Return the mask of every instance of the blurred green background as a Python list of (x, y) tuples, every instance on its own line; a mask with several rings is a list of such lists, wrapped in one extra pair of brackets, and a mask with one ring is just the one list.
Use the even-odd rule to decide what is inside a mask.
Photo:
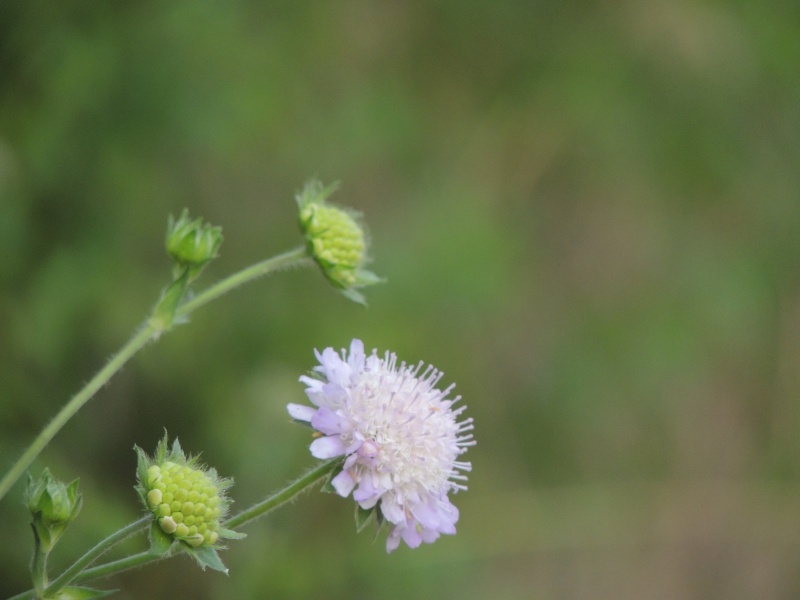
[[(625, 599), (794, 598), (800, 597), (800, 275), (800, 4), (788, 2), (653, 0), (615, 2), (286, 2), (192, 0), (125, 2), (6, 0), (0, 4), (0, 459), (5, 470), (63, 403), (89, 379), (140, 323), (170, 275), (162, 245), (167, 216), (185, 207), (224, 228), (223, 256), (208, 269), (198, 287), (300, 243), (293, 196), (310, 176), (342, 183), (333, 201), (362, 211), (372, 232), (372, 269), (389, 281), (369, 291), (366, 310), (341, 298), (312, 268), (278, 274), (219, 299), (137, 357), (68, 424), (35, 464), (66, 480), (80, 477), (86, 505), (52, 558), (54, 572), (141, 513), (134, 492), (134, 443), (151, 450), (165, 428), (235, 482), (236, 506), (247, 507), (312, 465), (307, 431), (288, 422), (284, 404), (305, 399), (298, 377), (314, 365), (313, 348), (345, 347), (354, 336), (409, 361), (430, 361), (455, 383), (477, 425), (470, 490), (453, 499), (461, 511), (458, 535), (386, 556), (383, 541), (354, 533), (351, 500), (314, 493), (246, 528), (249, 537), (224, 553), (231, 576), (202, 572), (183, 557), (102, 582), (123, 589), (115, 598)], [(18, 484), (0, 505), (0, 597), (27, 589), (31, 537)]]

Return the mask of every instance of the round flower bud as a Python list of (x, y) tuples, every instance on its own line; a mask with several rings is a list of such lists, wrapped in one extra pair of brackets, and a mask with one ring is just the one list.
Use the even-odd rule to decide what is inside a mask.
[(44, 469), (42, 474), (36, 481), (29, 475), (25, 496), (26, 502), (33, 519), (32, 524), (40, 546), (44, 552), (49, 552), (61, 536), (68, 525), (77, 517), (82, 505), (82, 497), (78, 489), (78, 479), (66, 484), (52, 477), (48, 469)]
[(166, 248), (178, 268), (190, 267), (190, 279), (194, 279), (208, 262), (218, 256), (218, 250), (222, 242), (221, 228), (203, 222), (202, 218), (194, 219), (190, 218), (186, 209), (177, 220), (170, 215), (165, 243)]
[(220, 537), (239, 537), (236, 533), (223, 529), (220, 523), (227, 512), (230, 502), (225, 493), (232, 484), (232, 480), (219, 478), (214, 469), (207, 468), (199, 463), (196, 457), (186, 457), (176, 439), (168, 453), (167, 448), (167, 437), (159, 443), (154, 459), (149, 457), (137, 447), (139, 458), (139, 479), (137, 489), (147, 509), (152, 513), (161, 531), (191, 548), (197, 548), (204, 545), (213, 546)]
[(365, 232), (356, 215), (326, 202), (327, 197), (334, 191), (335, 185), (324, 188), (319, 181), (310, 181), (297, 197), (299, 212), (299, 224), (306, 241), (307, 252), (320, 267), (326, 278), (335, 286), (343, 291), (351, 299), (363, 303), (363, 296), (354, 289), (379, 282), (379, 278), (363, 268), (367, 260), (367, 238)]

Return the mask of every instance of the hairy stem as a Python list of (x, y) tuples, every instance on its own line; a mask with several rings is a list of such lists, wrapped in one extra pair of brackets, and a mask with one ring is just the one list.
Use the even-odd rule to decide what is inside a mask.
[(87, 385), (74, 396), (42, 430), (22, 455), (0, 481), (0, 499), (4, 496), (40, 453), (59, 431), (96, 392), (135, 354), (157, 335), (157, 331), (148, 324), (139, 330), (111, 359), (90, 381)]
[[(309, 489), (329, 475), (341, 462), (340, 457), (323, 463), (313, 469), (275, 494), (222, 523), (223, 527), (229, 528), (238, 527), (244, 525), (293, 500), (300, 494)], [(127, 557), (83, 570), (71, 579), (74, 583), (79, 583), (123, 572), (170, 556), (157, 556), (148, 552), (141, 552)], [(20, 594), (15, 600), (31, 597)], [(53, 584), (65, 576), (62, 574)]]
[(66, 570), (47, 587), (46, 592), (48, 596), (52, 596), (76, 579), (78, 575), (82, 572), (99, 557), (110, 549), (115, 545), (132, 535), (141, 531), (144, 531), (153, 519), (152, 515), (148, 515), (132, 523), (109, 536), (100, 542), (86, 553), (71, 566)]
[(323, 463), (302, 476), (282, 490), (262, 501), (232, 517), (223, 523), (224, 527), (231, 528), (240, 526), (266, 514), (271, 511), (292, 500), (305, 490), (309, 488), (333, 471), (341, 462), (340, 457)]
[(176, 316), (185, 316), (200, 307), (247, 282), (281, 269), (286, 268), (305, 261), (308, 256), (304, 247), (299, 247), (282, 254), (252, 265), (224, 279), (181, 305), (177, 311)]
[[(0, 481), (0, 500), (4, 496), (58, 432), (97, 391), (110, 380), (112, 376), (122, 368), (124, 364), (149, 342), (158, 338), (172, 323), (172, 319), (164, 320), (163, 315), (156, 314), (144, 325), (92, 379), (89, 383), (74, 396), (39, 434), (22, 455)], [(174, 314), (176, 318), (188, 316), (191, 312), (243, 284), (275, 271), (305, 262), (307, 258), (306, 249), (299, 247), (272, 258), (262, 261), (244, 269), (215, 284), (192, 299), (177, 306)]]

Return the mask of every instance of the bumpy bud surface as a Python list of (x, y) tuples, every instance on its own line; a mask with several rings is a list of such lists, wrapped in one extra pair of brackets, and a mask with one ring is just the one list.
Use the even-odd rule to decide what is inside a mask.
[(220, 492), (214, 479), (201, 469), (182, 466), (174, 462), (167, 461), (160, 465), (152, 465), (148, 470), (147, 484), (149, 489), (146, 496), (148, 507), (155, 515), (161, 528), (165, 533), (174, 535), (192, 546), (213, 545), (219, 537), (219, 523), (223, 502)]
[(176, 438), (168, 452), (168, 442), (166, 434), (157, 446), (155, 456), (151, 459), (139, 448), (135, 447), (138, 457), (138, 484), (136, 488), (145, 506), (154, 516), (158, 537), (168, 539), (167, 546), (174, 541), (180, 542), (198, 561), (203, 567), (208, 566), (220, 570), (225, 570), (213, 549), (221, 538), (238, 539), (245, 536), (226, 529), (220, 524), (227, 512), (230, 502), (225, 493), (232, 484), (232, 480), (219, 478), (215, 470), (199, 464), (197, 457), (187, 457), (183, 452)]
[(344, 291), (345, 295), (356, 301), (364, 303), (363, 296), (354, 289), (379, 282), (380, 278), (363, 268), (367, 255), (367, 241), (364, 229), (360, 223), (358, 217), (352, 213), (327, 203), (326, 199), (334, 191), (335, 185), (324, 188), (319, 181), (314, 180), (308, 183), (297, 197), (299, 212), (299, 224), (305, 238), (308, 253), (321, 268), (327, 279), (335, 286)]

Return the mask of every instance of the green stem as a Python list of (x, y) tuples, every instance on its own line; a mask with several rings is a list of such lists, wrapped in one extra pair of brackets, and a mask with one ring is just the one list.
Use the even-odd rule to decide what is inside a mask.
[(66, 570), (46, 588), (46, 595), (51, 598), (66, 585), (74, 581), (79, 574), (99, 557), (110, 549), (115, 545), (132, 535), (143, 530), (150, 524), (153, 519), (152, 515), (148, 515), (132, 523), (109, 536), (100, 542), (86, 553), (71, 566)]
[(157, 555), (153, 554), (148, 551), (144, 551), (121, 559), (93, 567), (85, 570), (75, 577), (74, 582), (79, 583), (111, 575), (132, 569), (136, 567), (168, 557), (169, 555)]
[(34, 527), (35, 547), (31, 567), (31, 573), (35, 592), (37, 597), (42, 597), (43, 592), (46, 587), (48, 582), (46, 565), (49, 552), (44, 550), (35, 526)]
[(23, 454), (0, 481), (0, 500), (28, 468), (39, 454), (58, 432), (97, 391), (137, 352), (158, 334), (150, 325), (144, 325), (119, 351), (90, 381), (87, 385), (74, 396), (58, 413), (39, 434)]
[[(296, 498), (299, 494), (316, 484), (336, 468), (341, 462), (341, 458), (336, 458), (321, 464), (270, 497), (222, 523), (225, 528), (231, 528), (243, 525), (256, 519)], [(80, 583), (115, 574), (165, 558), (170, 555), (158, 556), (146, 551), (114, 561), (83, 570), (71, 579), (74, 583)], [(25, 595), (31, 592), (26, 592), (9, 600), (21, 600), (34, 597)], [(66, 572), (53, 582), (53, 586), (65, 577)]]
[[(151, 340), (156, 339), (171, 323), (163, 323), (157, 318), (151, 318), (90, 382), (73, 397), (59, 412), (56, 416), (40, 433), (23, 454), (0, 481), (0, 500), (4, 496), (58, 432), (77, 412), (125, 363)], [(174, 317), (185, 317), (198, 308), (243, 284), (277, 270), (301, 263), (308, 257), (304, 248), (300, 247), (246, 268), (217, 283), (194, 298), (178, 306)]]
[(176, 312), (176, 317), (185, 316), (202, 306), (243, 284), (272, 272), (298, 264), (308, 258), (305, 248), (299, 247), (282, 254), (255, 264), (236, 273), (217, 283), (192, 299), (182, 304)]
[(335, 458), (321, 464), (281, 490), (263, 501), (245, 510), (224, 522), (223, 526), (231, 529), (242, 525), (264, 515), (269, 512), (292, 500), (303, 491), (316, 483), (336, 468), (341, 462), (341, 458)]

